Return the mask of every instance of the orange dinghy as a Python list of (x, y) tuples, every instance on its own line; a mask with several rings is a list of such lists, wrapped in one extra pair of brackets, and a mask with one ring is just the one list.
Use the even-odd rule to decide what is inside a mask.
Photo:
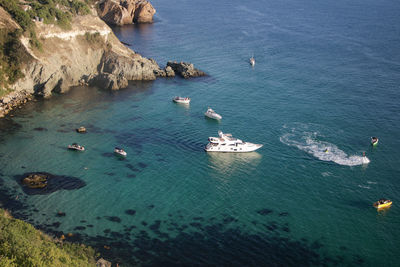
[(392, 201), (387, 199), (381, 199), (379, 200), (372, 205), (378, 209), (381, 209), (389, 207), (392, 205)]

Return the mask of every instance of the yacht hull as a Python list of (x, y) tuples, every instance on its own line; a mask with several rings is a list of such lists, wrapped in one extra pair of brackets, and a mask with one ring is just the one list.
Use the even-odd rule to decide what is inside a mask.
[(211, 152), (230, 153), (242, 153), (251, 152), (255, 151), (263, 146), (264, 145), (257, 144), (253, 144), (249, 146), (239, 146), (229, 147), (231, 146), (224, 147), (218, 146), (214, 146), (210, 143), (205, 147), (205, 151), (207, 152)]

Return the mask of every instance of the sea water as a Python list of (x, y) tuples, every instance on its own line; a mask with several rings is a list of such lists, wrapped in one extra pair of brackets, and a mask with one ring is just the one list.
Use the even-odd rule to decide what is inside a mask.
[[(66, 94), (28, 104), (1, 121), (0, 147), (1, 203), (19, 217), (56, 236), (70, 232), (75, 235), (68, 239), (93, 245), (108, 259), (128, 265), (346, 265), (399, 266), (399, 209), (400, 93), (400, 3), (393, 1), (293, 1), (157, 1), (151, 1), (157, 10), (154, 24), (113, 28), (117, 37), (143, 56), (154, 58), (163, 66), (169, 60), (188, 61), (207, 73), (208, 77), (186, 80), (179, 78), (159, 79), (153, 82), (132, 82), (127, 89), (114, 92), (85, 87), (76, 87)], [(86, 185), (78, 189), (56, 191), (49, 194), (26, 195), (18, 182), (22, 174), (41, 171), (80, 178)], [(265, 145), (254, 153), (238, 154), (206, 154), (203, 149), (209, 136), (216, 136), (219, 129), (243, 140)], [(378, 213), (371, 203), (383, 197), (391, 199), (394, 204), (390, 209)], [(208, 106), (224, 117), (219, 123), (204, 117)], [(66, 147), (75, 141), (86, 147), (86, 152), (67, 151)], [(171, 101), (174, 96), (191, 97), (189, 106), (175, 104)], [(129, 155), (124, 159), (112, 155), (115, 145), (124, 148)], [(370, 146), (370, 136), (377, 136), (380, 141), (377, 147)], [(89, 131), (79, 135), (73, 130), (84, 125)], [(361, 164), (363, 151), (371, 163)], [(254, 55), (256, 63), (252, 69), (248, 59)], [(65, 212), (65, 216), (57, 217), (58, 211)]]

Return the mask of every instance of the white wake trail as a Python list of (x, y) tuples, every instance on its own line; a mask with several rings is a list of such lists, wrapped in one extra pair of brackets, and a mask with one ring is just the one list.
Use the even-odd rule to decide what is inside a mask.
[(350, 156), (333, 144), (328, 142), (318, 140), (317, 137), (318, 133), (305, 130), (300, 128), (292, 128), (290, 132), (284, 134), (280, 137), (280, 141), (285, 144), (291, 146), (296, 147), (299, 149), (308, 153), (322, 161), (330, 161), (339, 164), (339, 165), (352, 166), (367, 164), (371, 161), (367, 157), (352, 155)]

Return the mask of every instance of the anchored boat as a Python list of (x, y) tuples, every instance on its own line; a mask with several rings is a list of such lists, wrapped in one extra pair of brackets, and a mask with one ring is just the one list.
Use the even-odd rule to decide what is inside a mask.
[(173, 101), (176, 103), (185, 104), (189, 104), (191, 100), (189, 97), (181, 97), (177, 96), (173, 98)]
[(116, 154), (120, 156), (125, 157), (127, 156), (127, 152), (122, 149), (123, 148), (115, 147), (114, 152)]
[(84, 147), (77, 144), (78, 143), (73, 143), (72, 145), (68, 145), (68, 149), (80, 151), (84, 151), (85, 149)]
[(209, 107), (205, 113), (205, 116), (209, 118), (217, 120), (221, 120), (222, 118), (222, 116), (215, 112), (213, 109), (210, 108)]
[(231, 134), (225, 134), (221, 131), (218, 132), (219, 136), (220, 137), (210, 137), (208, 138), (209, 142), (206, 146), (205, 149), (206, 152), (231, 152), (235, 153), (244, 152), (251, 152), (256, 150), (264, 146), (260, 144), (256, 144), (248, 142), (243, 142), (242, 140), (235, 138), (233, 138)]
[(253, 66), (254, 68), (255, 64), (255, 58), (253, 57), (251, 57), (249, 61), (252, 67)]

